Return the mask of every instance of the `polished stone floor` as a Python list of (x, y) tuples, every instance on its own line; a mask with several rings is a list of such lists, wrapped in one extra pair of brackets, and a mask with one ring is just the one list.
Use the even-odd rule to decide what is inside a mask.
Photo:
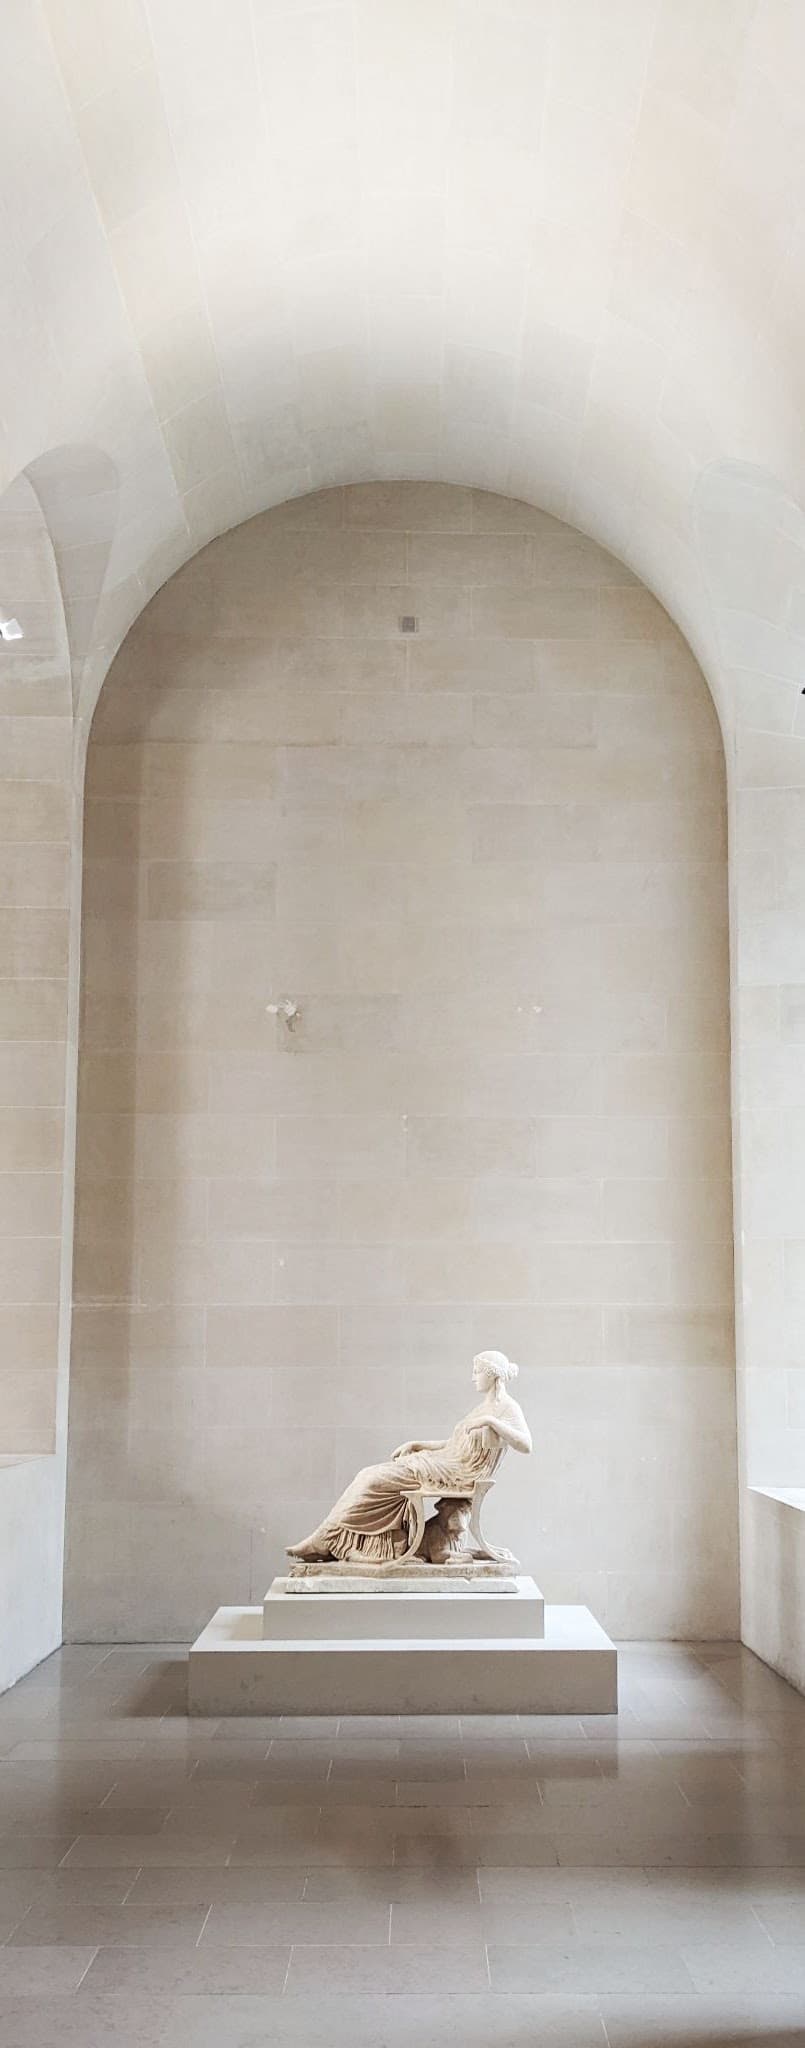
[(183, 1650), (69, 1647), (0, 1699), (0, 2048), (347, 2048), (535, 2048), (557, 2042), (572, 2048), (805, 2043), (805, 1701), (737, 1645), (629, 1645), (622, 1653), (621, 1717), (610, 1719), (479, 1718), (186, 1721)]

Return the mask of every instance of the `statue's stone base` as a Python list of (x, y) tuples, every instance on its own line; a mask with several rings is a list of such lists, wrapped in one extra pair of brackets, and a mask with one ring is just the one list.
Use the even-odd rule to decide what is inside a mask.
[[(617, 1712), (617, 1654), (614, 1646), (585, 1607), (545, 1607), (543, 1638), (481, 1637), (470, 1639), (463, 1635), (463, 1597), (440, 1596), (443, 1618), (439, 1639), (367, 1638), (297, 1640), (264, 1638), (261, 1608), (220, 1608), (189, 1653), (188, 1711), (195, 1715), (502, 1713), (593, 1715)], [(307, 1601), (292, 1601), (294, 1609), (305, 1613)], [(340, 1599), (328, 1603), (334, 1617), (340, 1609)]]
[(474, 1581), (435, 1566), (425, 1566), (423, 1574), (392, 1582), (353, 1575), (328, 1580), (281, 1577), (274, 1580), (263, 1602), (263, 1637), (274, 1641), (375, 1640), (437, 1641), (453, 1634), (467, 1640), (540, 1639), (544, 1632), (544, 1599), (530, 1577)]
[(379, 1586), (406, 1589), (412, 1585), (460, 1587), (464, 1585), (480, 1588), (517, 1590), (518, 1560), (511, 1558), (507, 1560), (468, 1559), (437, 1565), (415, 1559), (357, 1566), (353, 1563), (291, 1561), (283, 1583), (289, 1591), (323, 1590), (337, 1591), (343, 1585), (374, 1590)]

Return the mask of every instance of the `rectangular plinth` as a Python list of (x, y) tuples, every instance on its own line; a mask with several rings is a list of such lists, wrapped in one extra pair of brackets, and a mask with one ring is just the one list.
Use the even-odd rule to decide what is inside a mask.
[(403, 1639), (408, 1641), (540, 1639), (544, 1631), (544, 1601), (532, 1577), (518, 1576), (512, 1591), (474, 1590), (471, 1583), (458, 1587), (443, 1582), (434, 1587), (426, 1581), (391, 1590), (372, 1582), (352, 1591), (348, 1581), (313, 1590), (309, 1581), (295, 1582), (285, 1577), (276, 1578), (265, 1597), (263, 1608), (263, 1636), (275, 1642), (356, 1641)]
[(545, 1634), (540, 1640), (489, 1639), (436, 1641), (319, 1639), (310, 1642), (264, 1639), (261, 1608), (220, 1608), (189, 1653), (188, 1710), (197, 1715), (275, 1714), (480, 1713), (610, 1714), (617, 1711), (617, 1655), (614, 1646), (585, 1607), (545, 1607)]

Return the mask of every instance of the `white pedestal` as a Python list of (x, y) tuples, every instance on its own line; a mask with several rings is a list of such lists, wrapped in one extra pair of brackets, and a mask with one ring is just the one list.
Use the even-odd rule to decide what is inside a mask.
[[(220, 1607), (189, 1653), (188, 1712), (199, 1715), (297, 1714), (480, 1713), (610, 1714), (617, 1711), (617, 1656), (615, 1648), (586, 1607), (547, 1607), (544, 1611), (544, 1635), (539, 1638), (449, 1636), (446, 1616), (439, 1638), (339, 1638), (338, 1634), (312, 1640), (264, 1637), (262, 1609)], [(442, 1611), (456, 1604), (453, 1594), (439, 1597)], [(328, 1612), (336, 1613), (341, 1597), (328, 1602)], [(299, 1610), (306, 1611), (307, 1596), (299, 1600)]]
[(263, 1637), (273, 1642), (374, 1641), (508, 1640), (537, 1640), (544, 1635), (544, 1600), (532, 1577), (518, 1576), (508, 1583), (512, 1590), (498, 1590), (493, 1581), (475, 1589), (470, 1580), (459, 1587), (441, 1585), (432, 1590), (428, 1583), (388, 1586), (376, 1581), (361, 1585), (359, 1580), (340, 1579), (323, 1586), (320, 1582), (284, 1577), (276, 1577), (265, 1597), (263, 1607)]

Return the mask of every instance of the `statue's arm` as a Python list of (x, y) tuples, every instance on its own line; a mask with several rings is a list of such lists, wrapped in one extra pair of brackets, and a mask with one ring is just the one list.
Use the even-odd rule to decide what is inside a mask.
[(506, 1446), (524, 1454), (530, 1454), (533, 1448), (531, 1434), (522, 1412), (518, 1411), (516, 1416), (508, 1417), (489, 1414), (484, 1417), (481, 1426), (494, 1432)]
[(404, 1443), (396, 1448), (391, 1455), (395, 1459), (423, 1451), (440, 1450), (445, 1448), (445, 1440), (417, 1440)]

